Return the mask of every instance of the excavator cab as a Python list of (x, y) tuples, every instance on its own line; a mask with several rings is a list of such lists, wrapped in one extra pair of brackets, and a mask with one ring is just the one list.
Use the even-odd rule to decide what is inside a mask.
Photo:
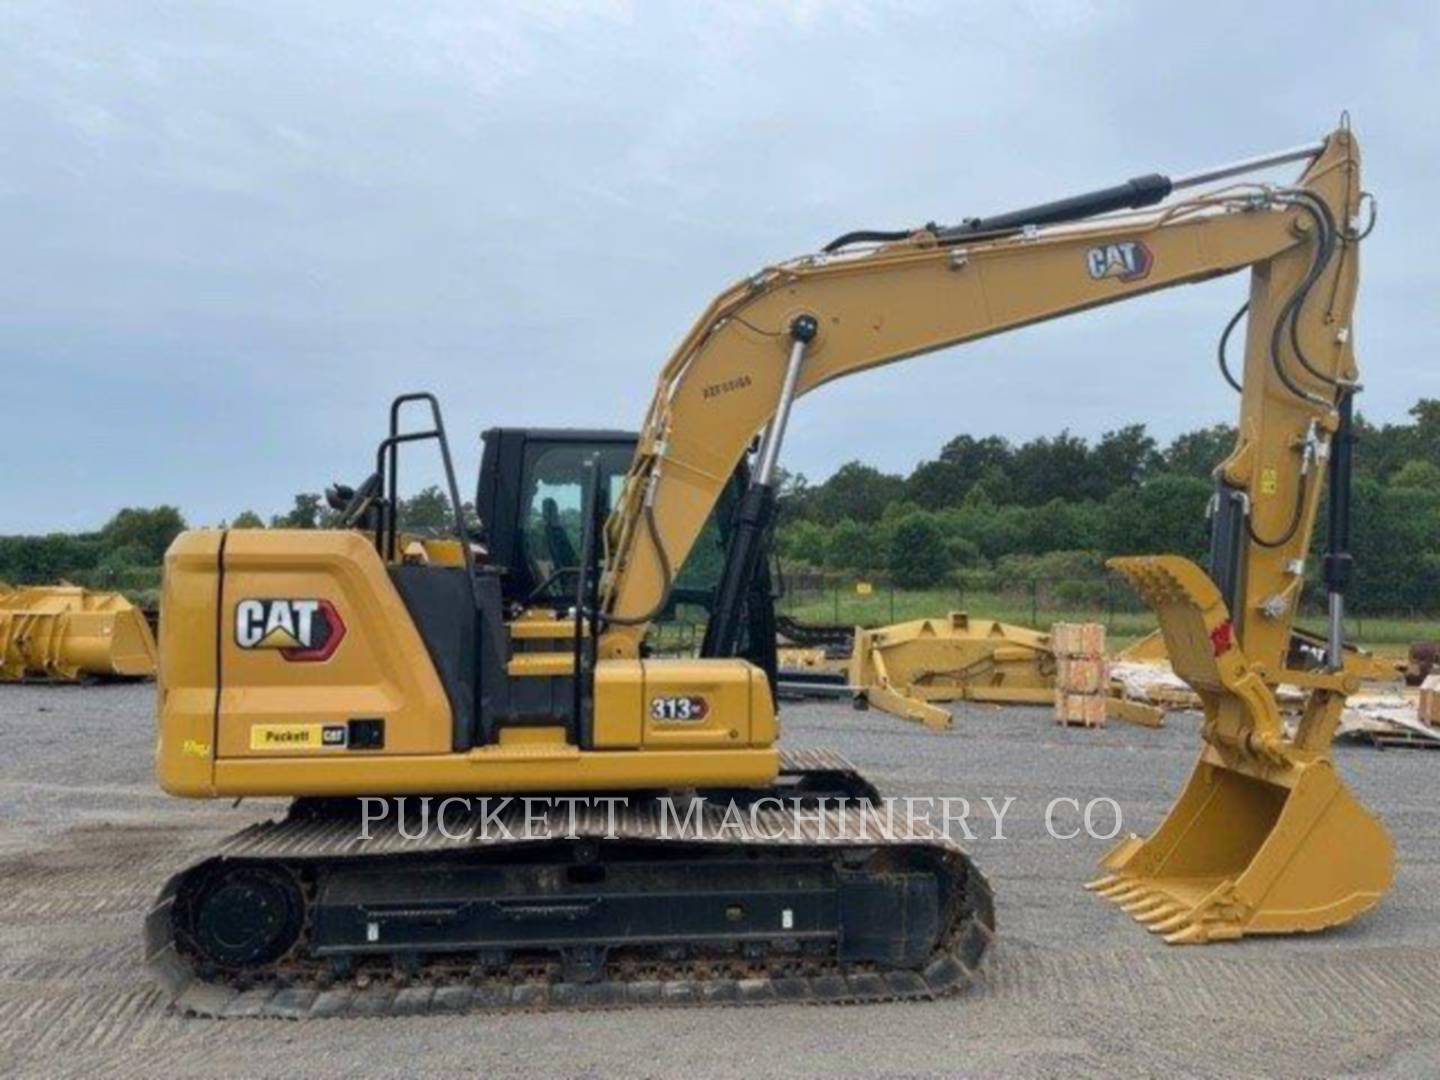
[[(591, 476), (598, 478), (601, 506), (608, 508), (618, 503), (638, 439), (634, 432), (603, 429), (495, 427), (481, 432), (482, 454), (475, 495), (475, 526), (456, 521), (445, 531), (457, 537), (463, 527), (467, 540), (483, 548), (486, 570), (497, 574), (502, 600), (511, 610), (548, 609), (559, 615), (573, 607), (581, 564), (583, 509), (590, 497)], [(678, 620), (703, 627), (713, 607), (717, 583), (728, 556), (738, 502), (749, 483), (748, 463), (742, 461), (720, 496), (656, 623), (663, 625)], [(339, 514), (337, 526), (375, 532), (377, 547), (384, 553), (389, 509), (400, 504), (398, 461), (393, 485), (387, 481), (387, 449), (420, 438), (443, 438), (442, 424), (428, 432), (401, 435), (396, 427), (381, 445), (378, 469), (356, 486), (334, 483), (325, 492), (328, 505)], [(764, 561), (748, 617), (763, 622), (773, 619), (772, 573)], [(772, 660), (745, 633), (738, 653), (770, 671)], [(397, 399), (430, 401), (430, 395), (416, 394)], [(448, 441), (442, 446), (442, 461), (450, 458)]]
[[(634, 432), (587, 429), (493, 428), (482, 433), (483, 450), (475, 503), (488, 563), (500, 568), (500, 591), (506, 604), (519, 609), (549, 609), (558, 614), (573, 608), (580, 569), (583, 529), (591, 462), (601, 488), (601, 506), (618, 506), (638, 439)], [(749, 463), (742, 459), (726, 485), (678, 576), (649, 638), (691, 643), (681, 628), (707, 627), (715, 610), (720, 577), (733, 551), (738, 504), (750, 481)], [(774, 681), (776, 671), (772, 575), (768, 560), (761, 559), (747, 590), (738, 643), (730, 652), (715, 649), (713, 634), (700, 639), (697, 650), (701, 656), (741, 656), (762, 669)]]
[(587, 463), (594, 460), (604, 502), (612, 505), (625, 477), (635, 444), (634, 434), (612, 430), (493, 428), (482, 433), (483, 449), (475, 500), (481, 539), (490, 563), (501, 568), (501, 590), (506, 604), (563, 610), (573, 604), (580, 559), (583, 508), (587, 500)]

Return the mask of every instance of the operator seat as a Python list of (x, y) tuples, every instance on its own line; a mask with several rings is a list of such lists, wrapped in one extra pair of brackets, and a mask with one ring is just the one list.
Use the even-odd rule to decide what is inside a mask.
[(570, 569), (578, 566), (578, 556), (559, 518), (558, 506), (554, 499), (547, 497), (542, 501), (542, 516), (546, 541), (552, 563), (555, 569)]

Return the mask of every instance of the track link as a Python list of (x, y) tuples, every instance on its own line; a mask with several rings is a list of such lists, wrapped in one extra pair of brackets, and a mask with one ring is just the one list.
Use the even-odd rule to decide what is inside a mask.
[[(553, 809), (549, 828), (607, 853), (641, 844), (666, 850), (738, 852), (782, 866), (789, 858), (886, 859), (929, 868), (944, 884), (941, 929), (924, 961), (907, 967), (854, 963), (792, 947), (759, 955), (686, 949), (634, 953), (620, 949), (581, 979), (560, 962), (523, 957), (492, 965), (477, 964), (473, 955), (427, 957), (417, 964), (398, 966), (388, 958), (341, 969), (308, 953), (306, 932), (284, 957), (257, 970), (229, 971), (208, 964), (188, 937), (184, 912), (196, 875), (233, 862), (303, 877), (309, 867), (376, 866), (388, 859), (413, 870), (416, 862), (439, 861), (480, 848), (503, 857), (537, 842), (520, 836), (519, 821), (511, 814), (512, 839), (494, 835), (455, 840), (432, 828), (420, 839), (407, 839), (394, 827), (361, 838), (353, 803), (295, 804), (286, 819), (254, 825), (226, 839), (217, 855), (170, 878), (145, 922), (147, 965), (181, 1012), (208, 1017), (311, 1017), (590, 1008), (885, 1001), (934, 998), (961, 991), (975, 978), (994, 933), (993, 897), (982, 875), (955, 844), (924, 822), (889, 821), (882, 839), (858, 806), (762, 809), (752, 818), (725, 818), (712, 796), (702, 807), (702, 837), (669, 838), (657, 804), (636, 799), (611, 811)], [(805, 794), (843, 796), (875, 806), (875, 791), (844, 758), (824, 750), (784, 753), (778, 787), (748, 796)]]

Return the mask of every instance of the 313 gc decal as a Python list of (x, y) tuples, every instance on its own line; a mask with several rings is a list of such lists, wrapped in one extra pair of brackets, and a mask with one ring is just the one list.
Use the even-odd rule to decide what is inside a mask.
[(705, 697), (697, 695), (655, 697), (650, 702), (650, 714), (653, 719), (661, 721), (702, 722), (708, 714), (709, 704)]
[(234, 631), (236, 646), (248, 650), (276, 650), (288, 662), (313, 662), (327, 660), (333, 655), (346, 633), (345, 625), (331, 601), (322, 599), (270, 599), (243, 599), (236, 604)]

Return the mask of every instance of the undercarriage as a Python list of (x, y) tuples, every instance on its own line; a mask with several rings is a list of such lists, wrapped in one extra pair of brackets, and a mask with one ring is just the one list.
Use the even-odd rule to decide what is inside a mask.
[(439, 801), (392, 800), (377, 814), (378, 800), (297, 801), (284, 820), (252, 826), (227, 840), (220, 854), (171, 878), (147, 920), (148, 961), (182, 1010), (208, 1016), (308, 1016), (447, 1011), (929, 998), (955, 992), (971, 982), (995, 929), (990, 889), (967, 857), (928, 822), (882, 811), (873, 789), (837, 755), (814, 751), (789, 755), (777, 786), (753, 792), (693, 792), (678, 800), (657, 795), (536, 806), (520, 800), (451, 800), (441, 831)]

